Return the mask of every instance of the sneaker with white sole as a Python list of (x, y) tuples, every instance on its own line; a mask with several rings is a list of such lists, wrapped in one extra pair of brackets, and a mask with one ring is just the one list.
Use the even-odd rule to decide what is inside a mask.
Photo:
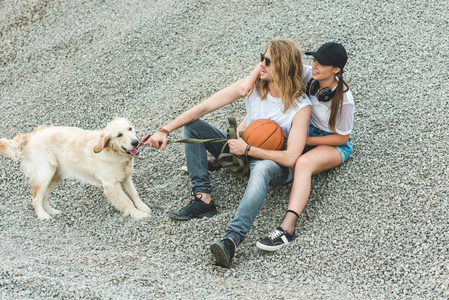
[(270, 235), (263, 239), (262, 239), (256, 243), (256, 247), (262, 250), (267, 251), (276, 251), (280, 249), (290, 243), (295, 237), (295, 232), (292, 233), (294, 234), (289, 234), (288, 232), (284, 230), (280, 227), (279, 227), (273, 231)]

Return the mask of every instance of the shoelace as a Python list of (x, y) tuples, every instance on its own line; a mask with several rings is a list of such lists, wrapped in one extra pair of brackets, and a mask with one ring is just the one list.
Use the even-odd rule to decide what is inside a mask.
[(203, 195), (201, 194), (196, 194), (194, 190), (193, 191), (193, 187), (191, 191), (191, 196), (194, 198), (190, 200), (190, 203), (192, 203), (196, 200), (201, 200)]
[(280, 231), (276, 229), (276, 230), (272, 232), (269, 236), (270, 241), (271, 240), (274, 240), (279, 237), (283, 235), (285, 233), (281, 231)]

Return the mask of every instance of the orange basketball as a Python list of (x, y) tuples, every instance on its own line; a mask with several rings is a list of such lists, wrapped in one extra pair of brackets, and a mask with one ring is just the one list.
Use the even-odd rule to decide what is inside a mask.
[(243, 134), (243, 140), (248, 144), (260, 148), (268, 150), (280, 150), (284, 148), (284, 134), (282, 130), (278, 124), (271, 120), (267, 119), (259, 119), (252, 122), (245, 130)]

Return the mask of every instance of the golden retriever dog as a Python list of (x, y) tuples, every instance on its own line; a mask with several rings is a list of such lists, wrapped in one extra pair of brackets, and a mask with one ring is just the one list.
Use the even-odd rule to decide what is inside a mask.
[(124, 215), (139, 219), (150, 216), (151, 210), (140, 198), (131, 178), (133, 171), (133, 158), (138, 152), (139, 141), (136, 136), (135, 129), (129, 121), (123, 118), (116, 118), (109, 123), (104, 130), (89, 131), (74, 127), (40, 126), (33, 133), (19, 134), (12, 140), (0, 138), (0, 153), (5, 156), (16, 160), (20, 160), (25, 174), (30, 180), (33, 193), (32, 203), (38, 218), (44, 220), (49, 220), (60, 211), (50, 206), (48, 198), (51, 192), (63, 178), (80, 180), (81, 182), (103, 187), (106, 196)]

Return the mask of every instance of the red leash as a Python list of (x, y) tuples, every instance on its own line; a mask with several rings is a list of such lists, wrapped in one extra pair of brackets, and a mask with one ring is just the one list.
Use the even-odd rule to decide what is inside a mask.
[(140, 144), (136, 147), (138, 148), (142, 146), (145, 142), (147, 142), (151, 135), (147, 135), (144, 139), (140, 141)]

